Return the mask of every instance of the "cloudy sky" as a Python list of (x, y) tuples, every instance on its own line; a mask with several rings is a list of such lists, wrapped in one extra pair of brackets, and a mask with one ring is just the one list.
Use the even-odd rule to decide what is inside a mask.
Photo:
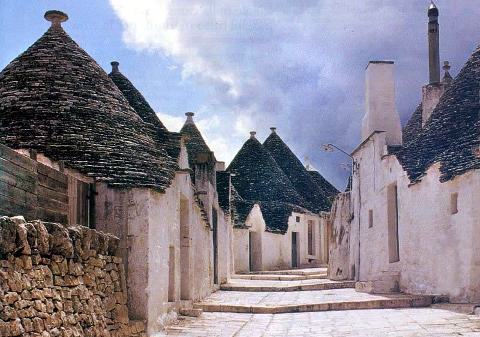
[[(144, 95), (171, 131), (178, 131), (184, 120), (184, 111), (195, 111), (198, 125), (219, 160), (230, 161), (248, 136), (250, 130), (256, 130), (261, 141), (268, 135), (270, 126), (276, 126), (280, 135), (303, 161), (306, 156), (313, 166), (338, 187), (343, 188), (348, 172), (341, 163), (348, 163), (348, 158), (338, 153), (323, 153), (320, 148), (322, 143), (332, 142), (348, 151), (358, 146), (364, 101), (364, 70), (369, 60), (394, 60), (396, 64), (397, 108), (404, 123), (420, 100), (421, 87), (427, 80), (426, 10), (429, 4), (428, 0), (241, 0), (61, 0), (38, 0), (34, 1), (0, 0), (0, 69), (41, 36), (49, 24), (42, 17), (46, 9), (58, 9), (69, 13), (70, 19), (63, 28), (109, 73), (111, 60), (120, 61), (120, 69)], [(480, 8), (475, 0), (437, 0), (440, 10), (441, 60), (450, 60), (454, 76), (480, 41)]]

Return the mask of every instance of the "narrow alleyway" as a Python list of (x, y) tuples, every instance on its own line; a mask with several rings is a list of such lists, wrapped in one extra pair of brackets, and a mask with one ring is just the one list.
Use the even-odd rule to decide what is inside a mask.
[(453, 311), (451, 306), (430, 306), (431, 298), (419, 296), (395, 295), (382, 296), (355, 292), (353, 281), (336, 282), (326, 279), (326, 269), (312, 269), (275, 272), (264, 272), (246, 275), (236, 275), (228, 284), (222, 285), (221, 290), (213, 294), (202, 302), (195, 304), (195, 308), (205, 311), (199, 318), (181, 317), (177, 324), (169, 327), (165, 333), (169, 336), (210, 337), (254, 337), (269, 336), (282, 337), (286, 336), (305, 337), (352, 337), (389, 336), (410, 337), (427, 336), (431, 337), (454, 336), (480, 336), (480, 317)]

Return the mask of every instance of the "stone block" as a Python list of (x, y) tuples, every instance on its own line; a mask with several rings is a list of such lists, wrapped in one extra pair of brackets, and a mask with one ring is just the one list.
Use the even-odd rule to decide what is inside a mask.
[[(27, 228), (25, 223), (21, 223), (17, 223), (16, 250), (22, 254), (30, 255), (31, 253), (31, 249), (28, 240)], [(25, 221), (24, 218), (23, 221)]]
[(44, 255), (49, 255), (50, 249), (50, 243), (49, 234), (43, 222), (36, 220), (38, 221), (33, 221), (32, 223), (36, 231), (37, 245), (37, 247), (39, 254)]
[(13, 321), (8, 322), (4, 322), (0, 321), (0, 336), (10, 337), (11, 336), (22, 336), (25, 332), (25, 330), (21, 323), (21, 320), (17, 318)]
[(15, 251), (16, 249), (16, 244), (17, 226), (15, 222), (8, 217), (2, 216), (0, 219), (0, 254), (6, 255)]
[(47, 230), (50, 235), (50, 240), (51, 250), (52, 254), (56, 254), (71, 258), (73, 255), (73, 243), (69, 235), (68, 229), (61, 225), (56, 223), (45, 222), (44, 224)]

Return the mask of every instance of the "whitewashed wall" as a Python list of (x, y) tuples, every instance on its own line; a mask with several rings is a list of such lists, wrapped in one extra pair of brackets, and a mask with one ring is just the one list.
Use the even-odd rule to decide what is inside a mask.
[[(112, 189), (101, 183), (97, 188), (98, 194), (96, 206), (97, 228), (118, 235), (121, 239), (122, 254), (126, 257), (126, 261), (129, 308), (132, 318), (147, 319), (149, 332), (157, 331), (173, 317), (170, 312), (179, 308), (182, 304), (180, 297), (181, 277), (189, 278), (191, 302), (208, 296), (214, 290), (213, 279), (213, 234), (209, 225), (202, 219), (200, 209), (195, 201), (189, 173), (186, 171), (177, 173), (170, 187), (163, 194), (150, 189), (134, 189), (126, 190)], [(226, 282), (230, 276), (231, 270), (230, 262), (231, 226), (225, 219), (223, 212), (219, 210), (218, 218), (219, 238), (219, 280)], [(180, 198), (188, 199), (190, 248), (189, 275), (182, 274), (180, 256)], [(175, 301), (168, 301), (170, 247), (174, 248), (175, 262)]]
[[(374, 290), (383, 290), (394, 287), (394, 283), (398, 282), (401, 290), (410, 293), (449, 295), (452, 302), (480, 302), (480, 208), (480, 171), (473, 170), (445, 183), (439, 181), (440, 173), (438, 164), (431, 166), (420, 183), (410, 186), (408, 178), (395, 156), (384, 156), (385, 133), (376, 133), (353, 155), (360, 165), (359, 173), (354, 176), (352, 194), (355, 215), (360, 222), (360, 232), (351, 234), (351, 239), (356, 240), (359, 233), (360, 241), (360, 255), (359, 280), (372, 283)], [(387, 213), (387, 186), (397, 182), (399, 215), (398, 227), (400, 262), (389, 263)], [(458, 213), (452, 215), (450, 204), (452, 193), (458, 193)], [(369, 228), (368, 210), (373, 209), (373, 226)], [(355, 232), (355, 225), (351, 232)]]
[[(245, 272), (249, 270), (249, 232), (253, 233), (252, 239), (253, 243), (252, 255), (253, 261), (253, 270), (273, 270), (288, 269), (292, 268), (292, 232), (299, 232), (298, 253), (299, 267), (316, 267), (327, 263), (327, 257), (324, 247), (327, 243), (327, 218), (312, 214), (308, 214), (293, 213), (288, 219), (288, 231), (284, 234), (274, 233), (265, 231), (266, 225), (259, 206), (255, 205), (248, 216), (245, 223), (248, 229), (235, 229), (234, 246), (235, 244), (235, 272)], [(315, 253), (312, 255), (308, 255), (308, 220), (314, 221), (315, 231)], [(296, 221), (297, 215), (300, 219), (299, 223)]]

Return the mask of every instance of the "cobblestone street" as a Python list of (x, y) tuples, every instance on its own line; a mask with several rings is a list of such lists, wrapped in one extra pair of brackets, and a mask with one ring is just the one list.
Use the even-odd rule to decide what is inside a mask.
[[(157, 336), (214, 337), (375, 337), (393, 336), (406, 337), (480, 336), (480, 316), (466, 314), (472, 308), (449, 305), (438, 305), (430, 306), (431, 299), (427, 297), (402, 295), (374, 295), (357, 292), (353, 289), (355, 282), (336, 282), (325, 279), (325, 271), (315, 273), (288, 271), (281, 273), (238, 275), (221, 287), (222, 289), (201, 302), (195, 304), (195, 308), (204, 310), (203, 314), (197, 318), (180, 316), (176, 324), (170, 326)], [(310, 276), (309, 279), (297, 280), (301, 276)], [(279, 275), (281, 280), (272, 280)]]

